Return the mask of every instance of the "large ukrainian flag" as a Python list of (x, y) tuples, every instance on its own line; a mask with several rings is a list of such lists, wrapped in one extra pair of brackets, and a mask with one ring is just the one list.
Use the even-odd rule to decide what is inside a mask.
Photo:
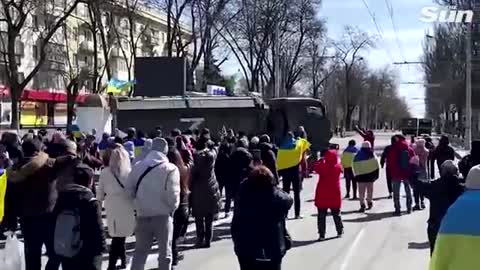
[(442, 222), (440, 230), (438, 234), (430, 264), (430, 270), (469, 270), (480, 269), (480, 258), (479, 254), (480, 240), (480, 217), (479, 213), (480, 205), (480, 191), (467, 191), (450, 207)]
[(306, 139), (300, 138), (296, 140), (283, 145), (279, 149), (277, 155), (277, 169), (280, 170), (291, 168), (295, 166), (299, 165), (305, 152), (310, 148), (311, 145)]
[(5, 198), (7, 185), (7, 177), (6, 170), (2, 169), (0, 169), (0, 224), (3, 219), (4, 215), (5, 202)]

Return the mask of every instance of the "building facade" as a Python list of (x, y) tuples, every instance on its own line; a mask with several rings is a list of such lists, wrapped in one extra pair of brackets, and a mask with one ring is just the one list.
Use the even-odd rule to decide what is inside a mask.
[[(21, 125), (63, 125), (66, 121), (66, 89), (73, 78), (80, 78), (81, 84), (80, 95), (97, 92), (106, 87), (109, 79), (134, 80), (134, 65), (135, 57), (167, 56), (167, 16), (161, 11), (139, 3), (134, 9), (116, 4), (112, 1), (103, 1), (98, 12), (94, 12), (84, 3), (79, 3), (76, 8), (50, 40), (46, 50), (46, 58), (39, 71), (26, 87), (22, 103)], [(46, 0), (44, 6), (39, 6), (30, 13), (16, 44), (16, 55), (20, 76), (25, 76), (37, 65), (41, 53), (39, 39), (41, 34), (64, 10), (70, 0)], [(1, 123), (6, 124), (10, 118), (9, 98), (6, 74), (6, 60), (0, 56)], [(6, 24), (0, 22), (0, 53), (6, 53), (7, 28)], [(188, 44), (191, 34), (185, 25), (181, 25), (181, 42)], [(185, 51), (189, 52), (191, 46), (185, 46)]]

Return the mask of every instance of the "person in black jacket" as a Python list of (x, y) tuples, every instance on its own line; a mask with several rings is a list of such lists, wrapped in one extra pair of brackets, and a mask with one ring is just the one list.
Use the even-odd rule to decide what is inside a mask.
[(221, 196), (223, 194), (223, 190), (230, 175), (230, 146), (228, 143), (224, 142), (220, 145), (219, 150), (215, 164), (215, 173), (219, 187), (220, 192)]
[(471, 168), (475, 166), (480, 164), (480, 140), (476, 140), (472, 142), (472, 148), (470, 154), (462, 158), (462, 159), (459, 164), (459, 169), (464, 179), (466, 179)]
[(259, 148), (261, 152), (261, 157), (263, 165), (265, 165), (272, 173), (278, 185), (279, 179), (279, 177), (276, 162), (276, 155), (274, 146), (272, 145), (270, 141), (270, 137), (265, 134), (260, 137), (260, 141)]
[(240, 147), (235, 150), (230, 157), (229, 164), (230, 171), (228, 179), (225, 185), (226, 190), (225, 211), (225, 215), (228, 216), (230, 212), (231, 206), (231, 201), (235, 199), (236, 197), (242, 181), (247, 178), (252, 169), (252, 165), (253, 157), (246, 148)]
[(441, 165), (441, 169), (440, 171), (441, 175), (440, 179), (430, 182), (422, 182), (418, 180), (418, 177), (411, 177), (411, 183), (416, 190), (430, 200), (430, 212), (427, 231), (430, 244), (431, 253), (433, 253), (435, 242), (442, 220), (448, 209), (457, 199), (463, 192), (464, 188), (458, 175), (458, 169), (452, 160), (447, 160)]
[(439, 144), (435, 149), (432, 154), (430, 159), (431, 165), (430, 167), (431, 171), (430, 173), (431, 179), (435, 179), (435, 161), (437, 161), (437, 166), (440, 172), (441, 166), (445, 161), (450, 160), (455, 160), (455, 152), (453, 148), (449, 145), (449, 140), (447, 136), (442, 136), (440, 139)]
[(239, 193), (237, 198), (231, 227), (231, 231), (235, 252), (238, 258), (241, 270), (277, 270), (281, 269), (282, 259), (291, 245), (290, 239), (286, 227), (286, 219), (288, 212), (294, 202), (291, 197), (280, 189), (276, 187), (273, 175), (267, 167), (263, 166), (258, 166), (252, 172), (248, 178), (241, 185)]
[(91, 189), (93, 182), (93, 170), (88, 166), (84, 164), (80, 164), (74, 169), (73, 180), (73, 184), (68, 184), (65, 189), (60, 192), (54, 211), (54, 216), (58, 216), (63, 210), (79, 209), (81, 222), (80, 235), (83, 243), (79, 255), (73, 258), (68, 258), (60, 257), (63, 270), (101, 270), (102, 254), (106, 248), (106, 244), (101, 215), (101, 206), (95, 198)]

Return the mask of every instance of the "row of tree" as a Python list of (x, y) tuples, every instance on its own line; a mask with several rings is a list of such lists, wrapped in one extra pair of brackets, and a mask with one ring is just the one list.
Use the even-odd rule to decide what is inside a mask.
[[(443, 23), (435, 25), (432, 34), (425, 37), (423, 48), (424, 53), (422, 58), (424, 73), (424, 79), (427, 85), (426, 90), (426, 113), (429, 118), (436, 119), (438, 123), (443, 122), (444, 131), (451, 132), (456, 132), (456, 129), (462, 129), (464, 124), (463, 119), (465, 108), (466, 98), (465, 93), (466, 83), (466, 29), (465, 25)], [(437, 0), (436, 2), (442, 5), (455, 6), (460, 9), (472, 9), (473, 5), (479, 1), (465, 0)], [(474, 51), (474, 56), (479, 54)]]
[[(396, 72), (387, 66), (381, 69), (370, 69), (364, 61), (353, 63), (350, 69), (343, 67), (333, 66), (331, 69), (331, 74), (325, 87), (324, 100), (327, 105), (328, 115), (332, 123), (340, 126), (344, 126), (347, 130), (352, 128), (352, 117), (355, 113), (358, 117), (358, 124), (364, 127), (373, 129), (382, 128), (386, 125), (392, 127), (392, 123), (397, 123), (403, 118), (410, 117), (409, 108), (404, 98), (399, 95), (398, 86), (398, 80)], [(345, 78), (349, 76), (348, 87)], [(348, 101), (348, 107), (344, 106), (347, 99)]]
[[(37, 75), (48, 61), (54, 43), (65, 42), (66, 67), (63, 76), (68, 95), (68, 111), (70, 124), (75, 99), (82, 87), (88, 82), (90, 90), (97, 92), (103, 91), (105, 81), (114, 77), (113, 54), (122, 58), (129, 80), (133, 78), (133, 68), (135, 57), (165, 55), (173, 57), (185, 57), (189, 59), (188, 74), (194, 74), (201, 64), (204, 73), (201, 88), (205, 89), (207, 84), (232, 84), (234, 80), (223, 77), (221, 67), (231, 56), (238, 62), (246, 91), (262, 93), (265, 97), (299, 95), (307, 95), (319, 98), (326, 97), (329, 80), (333, 75), (336, 79), (335, 88), (336, 104), (343, 112), (343, 122), (349, 128), (354, 111), (361, 107), (360, 97), (365, 97), (364, 93), (374, 88), (378, 96), (384, 95), (383, 89), (393, 89), (390, 98), (398, 99), (395, 87), (386, 87), (385, 78), (368, 69), (361, 55), (375, 45), (375, 38), (355, 28), (346, 27), (342, 40), (332, 42), (327, 39), (325, 22), (317, 15), (322, 0), (113, 0), (107, 1), (85, 0), (1, 0), (0, 23), (6, 27), (6, 37), (1, 39), (0, 56), (6, 66), (7, 80), (12, 98), (12, 128), (18, 128), (18, 105), (24, 89)], [(80, 20), (82, 31), (86, 30), (91, 38), (93, 53), (91, 62), (83, 63), (73, 56), (80, 48), (72, 48), (70, 40), (78, 37), (79, 28), (68, 23), (70, 15)], [(156, 51), (158, 41), (154, 37), (155, 25), (139, 16), (139, 12), (148, 12), (149, 9), (159, 9), (165, 12), (167, 21), (166, 40), (161, 52)], [(19, 47), (17, 43), (22, 41), (27, 34), (36, 40), (37, 58), (32, 69), (20, 72), (18, 63)], [(372, 115), (384, 102), (379, 101), (377, 106), (365, 109), (365, 115)], [(79, 6), (86, 8), (85, 16), (76, 15)], [(381, 121), (384, 113), (377, 113), (375, 118)], [(400, 109), (394, 115), (409, 113)], [(279, 89), (281, 93), (275, 93), (275, 89)]]

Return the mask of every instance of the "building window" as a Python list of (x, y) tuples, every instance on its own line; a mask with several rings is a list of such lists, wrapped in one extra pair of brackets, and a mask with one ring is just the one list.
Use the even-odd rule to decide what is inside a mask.
[(32, 48), (33, 52), (32, 50), (33, 57), (34, 59), (38, 59), (38, 47), (37, 45), (33, 45)]
[(38, 21), (38, 17), (37, 15), (33, 15), (32, 18), (32, 23), (34, 30), (38, 30), (39, 28)]

